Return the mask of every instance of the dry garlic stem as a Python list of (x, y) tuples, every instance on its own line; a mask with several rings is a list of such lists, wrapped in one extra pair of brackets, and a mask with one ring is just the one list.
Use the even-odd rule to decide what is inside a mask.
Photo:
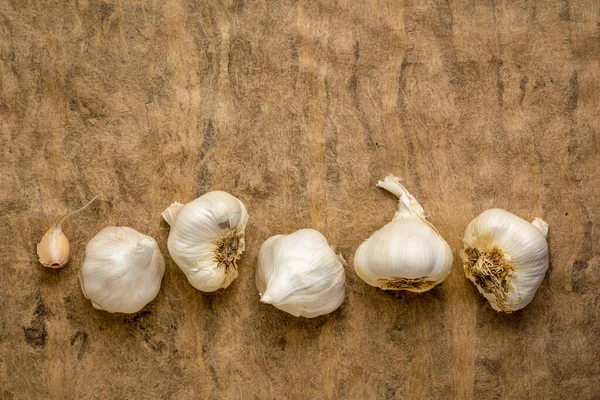
[(97, 199), (99, 195), (97, 195), (85, 205), (79, 209), (71, 212), (65, 215), (48, 229), (37, 246), (37, 252), (40, 263), (49, 268), (61, 268), (70, 260), (70, 244), (68, 239), (62, 230), (62, 224), (65, 220), (67, 218), (83, 210), (90, 205), (93, 201)]

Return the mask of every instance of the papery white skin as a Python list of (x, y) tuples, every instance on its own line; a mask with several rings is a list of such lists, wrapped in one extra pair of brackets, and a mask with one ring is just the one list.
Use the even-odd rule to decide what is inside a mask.
[[(393, 220), (377, 231), (359, 246), (354, 256), (354, 267), (357, 275), (369, 285), (387, 290), (407, 290), (415, 292), (423, 292), (442, 282), (450, 273), (453, 261), (452, 253), (448, 244), (431, 224), (427, 221), (422, 207), (400, 182), (399, 178), (389, 174), (383, 181), (379, 181), (377, 186), (381, 187), (399, 197), (399, 207), (394, 216)], [(395, 287), (390, 283), (399, 279), (421, 279), (430, 282), (419, 287)]]
[(230, 235), (236, 235), (237, 243), (234, 256), (237, 260), (243, 251), (245, 246), (244, 232), (248, 219), (248, 215), (245, 205), (238, 199), (227, 192), (219, 191), (211, 191), (185, 205), (175, 202), (161, 215), (171, 226), (168, 241), (169, 253), (175, 262), (185, 274), (190, 284), (198, 290), (209, 292), (228, 287), (238, 275), (236, 264), (226, 267), (217, 260), (218, 244), (221, 239)]
[(120, 227), (110, 226), (101, 230), (97, 235), (92, 238), (86, 247), (83, 265), (79, 273), (79, 278), (82, 290), (86, 298), (90, 299), (94, 308), (110, 312), (129, 313), (137, 312), (154, 299), (159, 292), (165, 269), (164, 259), (156, 242), (152, 237), (140, 233), (130, 227)]
[[(538, 217), (531, 223), (505, 210), (499, 209), (491, 209), (485, 211), (468, 224), (463, 238), (464, 248), (473, 247), (483, 250), (501, 249), (505, 254), (506, 262), (511, 261), (515, 271), (509, 281), (511, 289), (508, 293), (503, 306), (497, 304), (495, 295), (491, 293), (486, 293), (476, 285), (479, 291), (496, 311), (512, 312), (521, 309), (530, 303), (543, 280), (548, 267), (548, 247), (546, 239), (549, 225)], [(475, 283), (474, 278), (465, 272), (468, 278)]]
[(311, 318), (332, 312), (341, 305), (345, 297), (345, 274), (341, 256), (337, 256), (323, 235), (314, 229), (302, 229), (288, 235), (280, 235), (272, 236), (263, 243), (259, 251), (256, 279), (256, 285), (261, 297), (261, 301), (293, 315), (297, 317), (301, 316)]

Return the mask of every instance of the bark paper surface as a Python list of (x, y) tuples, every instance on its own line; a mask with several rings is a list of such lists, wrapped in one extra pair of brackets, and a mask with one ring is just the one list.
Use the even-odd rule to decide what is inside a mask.
[[(600, 398), (600, 245), (600, 109), (599, 6), (597, 1), (481, 2), (242, 1), (73, 1), (43, 2), (0, 0), (0, 209), (4, 218), (0, 228), (0, 399), (93, 397), (104, 398), (382, 399), (405, 398)], [(457, 253), (465, 227), (480, 211), (501, 207), (529, 220), (539, 216), (549, 223), (550, 269), (532, 304), (513, 315), (497, 314), (464, 276)], [(398, 200), (374, 185), (389, 172), (402, 177), (456, 255), (453, 271), (442, 285), (424, 294), (382, 292), (365, 284), (355, 274), (351, 262), (358, 244), (392, 218)], [(335, 313), (314, 319), (298, 319), (260, 302), (254, 280), (258, 247), (267, 237), (308, 227), (320, 230), (347, 261), (347, 299)], [(175, 200), (187, 202), (212, 189), (226, 190), (246, 203), (250, 217), (238, 279), (227, 289), (209, 295), (195, 290), (167, 254), (168, 228), (159, 214)], [(129, 226), (156, 239), (166, 259), (166, 272), (159, 296), (142, 311), (129, 316), (97, 311), (83, 295), (77, 278), (87, 241), (107, 225)], [(35, 247), (47, 228), (63, 214), (84, 204), (98, 193), (101, 199), (63, 225), (72, 247), (72, 259), (63, 270), (49, 270), (38, 264)]]

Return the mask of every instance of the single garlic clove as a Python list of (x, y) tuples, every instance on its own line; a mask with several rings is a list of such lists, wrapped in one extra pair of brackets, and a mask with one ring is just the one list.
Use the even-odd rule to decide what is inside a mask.
[(70, 244), (68, 239), (62, 231), (60, 224), (55, 224), (46, 232), (37, 246), (37, 252), (40, 263), (47, 267), (56, 269), (61, 268), (66, 265), (70, 258)]
[(61, 224), (69, 217), (80, 212), (86, 208), (95, 200), (99, 197), (99, 194), (82, 207), (65, 215), (57, 222), (48, 229), (37, 246), (37, 252), (40, 263), (49, 268), (61, 268), (70, 260), (70, 244), (68, 239), (62, 231)]

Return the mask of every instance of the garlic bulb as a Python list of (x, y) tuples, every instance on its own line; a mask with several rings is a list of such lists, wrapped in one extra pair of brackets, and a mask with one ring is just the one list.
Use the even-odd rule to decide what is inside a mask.
[(280, 235), (272, 236), (263, 243), (259, 251), (256, 279), (256, 285), (263, 303), (270, 304), (297, 317), (301, 316), (310, 318), (329, 313), (338, 308), (344, 300), (345, 294), (345, 273), (342, 265), (343, 259), (335, 254), (324, 236), (316, 230), (310, 229), (302, 229), (288, 235)]
[(168, 242), (169, 253), (175, 262), (185, 274), (190, 284), (198, 290), (209, 292), (228, 287), (238, 275), (237, 268), (237, 262), (245, 248), (244, 232), (249, 217), (245, 206), (239, 199), (223, 191), (211, 191), (185, 205), (175, 202), (163, 212), (162, 216), (171, 227)]
[(156, 297), (160, 289), (161, 283), (165, 270), (164, 259), (155, 240), (149, 236), (140, 233), (130, 227), (120, 227), (110, 226), (103, 229), (90, 240), (85, 250), (85, 258), (79, 276), (82, 290), (86, 298), (90, 299), (94, 308), (110, 312), (129, 313), (136, 313)]
[(503, 209), (490, 209), (482, 213), (467, 225), (463, 240), (464, 246), (460, 253), (465, 273), (495, 310), (509, 313), (521, 309), (530, 303), (542, 281), (548, 267), (548, 247), (546, 239), (549, 224), (538, 218), (530, 223)]
[(435, 228), (427, 221), (422, 207), (400, 182), (399, 178), (389, 174), (383, 181), (378, 181), (378, 186), (396, 195), (399, 199), (399, 207), (392, 221), (377, 231), (359, 246), (354, 256), (354, 268), (359, 277), (370, 285), (386, 290), (406, 290), (414, 292), (422, 292), (430, 289), (444, 280), (450, 272), (453, 261), (451, 249)]
[(57, 222), (50, 227), (43, 236), (37, 246), (37, 252), (40, 263), (46, 267), (55, 269), (60, 268), (67, 264), (70, 258), (70, 244), (68, 239), (62, 230), (62, 223), (69, 217), (83, 210), (93, 202), (98, 196), (96, 196), (82, 207), (65, 215)]

